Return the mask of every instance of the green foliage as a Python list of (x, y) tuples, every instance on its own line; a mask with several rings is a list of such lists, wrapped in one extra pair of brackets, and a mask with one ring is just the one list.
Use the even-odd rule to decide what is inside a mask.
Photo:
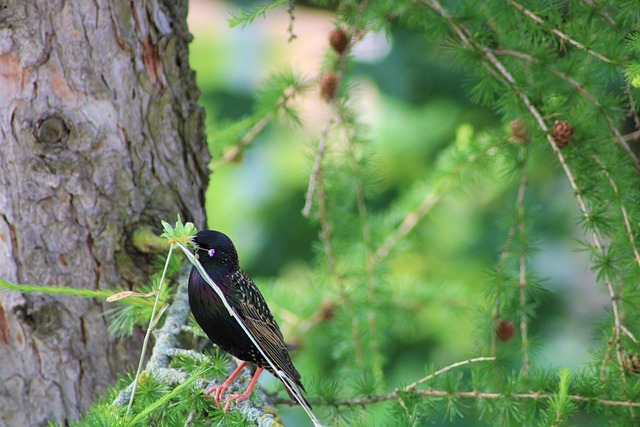
[[(425, 1), (420, 3), (401, 1), (312, 3), (335, 10), (335, 22), (351, 36), (351, 44), (342, 55), (327, 45), (322, 67), (311, 80), (288, 68), (275, 72), (257, 91), (253, 110), (212, 130), (209, 141), (213, 157), (212, 189), (221, 182), (227, 187), (220, 197), (250, 241), (267, 241), (246, 264), (273, 277), (257, 279), (288, 340), (298, 345), (293, 354), (316, 411), (328, 425), (551, 425), (637, 425), (640, 408), (640, 306), (640, 257), (637, 245), (640, 198), (638, 147), (640, 87), (640, 44), (637, 1)], [(222, 376), (227, 361), (222, 354), (185, 352), (172, 355), (171, 368), (187, 375), (179, 385), (142, 374), (129, 419), (109, 403), (99, 403), (78, 425), (167, 425), (202, 424), (245, 425), (249, 422), (236, 411), (224, 415), (204, 397), (197, 376)], [(326, 119), (314, 128), (290, 101), (301, 99), (330, 70), (340, 83), (335, 98), (328, 99)], [(124, 335), (155, 316), (147, 298), (131, 297), (113, 312), (112, 330)], [(388, 60), (372, 65), (359, 64), (352, 49), (378, 29), (398, 41)], [(245, 26), (286, 2), (280, 1), (248, 8), (231, 18), (231, 24)], [(409, 94), (405, 100), (392, 99), (412, 73), (428, 76), (416, 80), (433, 89), (426, 94)], [(166, 239), (187, 244), (195, 229), (178, 221), (174, 227), (163, 222)], [(377, 101), (360, 104), (356, 80), (378, 85)], [(159, 301), (168, 301), (173, 290), (154, 275), (144, 293), (160, 288)], [(456, 69), (439, 81), (436, 67), (421, 56), (429, 56)], [(225, 205), (209, 201), (210, 220), (218, 229)], [(449, 84), (450, 98), (460, 97), (459, 87), (466, 89), (464, 100), (443, 100), (433, 88)], [(582, 359), (573, 362), (577, 350), (562, 354), (576, 338), (572, 331), (587, 337), (577, 351)], [(283, 407), (282, 412), (291, 425), (302, 425), (307, 420)], [(259, 189), (248, 196), (239, 193), (245, 182)], [(304, 252), (296, 236), (318, 234), (314, 242), (303, 241)], [(293, 232), (303, 210), (305, 233)], [(280, 179), (269, 180), (259, 173), (266, 168)], [(247, 225), (258, 217), (272, 226)], [(552, 319), (559, 317), (574, 325), (572, 330)], [(589, 316), (573, 317), (571, 312), (582, 308)], [(273, 255), (282, 240), (286, 241), (279, 257)], [(243, 153), (256, 154), (243, 165)]]
[(260, 5), (240, 9), (239, 15), (234, 15), (232, 14), (229, 20), (229, 24), (232, 26), (242, 25), (244, 27), (252, 23), (259, 17), (264, 17), (268, 11), (281, 7), (289, 2), (285, 0), (277, 0), (277, 1), (261, 3)]
[[(319, 236), (314, 255), (295, 274), (284, 270), (265, 291), (277, 314), (286, 313), (285, 329), (305, 345), (298, 356), (304, 368), (320, 377), (310, 382), (311, 395), (327, 405), (326, 418), (343, 425), (367, 425), (387, 418), (405, 425), (476, 420), (478, 425), (564, 425), (577, 422), (585, 413), (612, 416), (615, 424), (636, 423), (634, 409), (624, 403), (609, 405), (606, 401), (633, 402), (638, 385), (631, 361), (637, 353), (638, 281), (637, 220), (640, 216), (637, 148), (638, 114), (638, 43), (634, 2), (542, 2), (527, 1), (427, 2), (338, 2), (335, 22), (354, 38), (350, 48), (378, 28), (397, 39), (412, 31), (412, 52), (434, 51), (464, 75), (459, 82), (471, 101), (491, 109), (502, 123), (495, 125), (454, 116), (454, 108), (439, 103), (440, 111), (450, 111), (456, 136), (436, 137), (447, 125), (444, 117), (429, 123), (415, 106), (397, 115), (417, 114), (403, 122), (390, 114), (403, 108), (396, 105), (376, 123), (370, 110), (354, 101), (353, 78), (364, 69), (350, 54), (338, 54), (328, 46), (321, 71), (333, 71), (341, 83), (337, 98), (328, 103), (331, 113), (306, 152), (308, 183), (297, 183), (298, 193), (306, 191), (304, 213)], [(549, 302), (560, 301), (558, 278), (539, 261), (562, 240), (561, 251), (577, 250), (593, 272), (577, 292), (601, 296), (608, 308), (596, 325), (582, 324), (582, 331), (599, 336), (592, 348), (593, 366), (550, 367), (544, 347), (548, 340)], [(496, 356), (496, 363), (474, 363), (428, 380), (428, 389), (401, 386), (419, 379), (414, 365), (403, 366), (407, 352), (418, 354), (427, 362), (451, 363), (471, 355)], [(259, 96), (270, 93), (267, 109), (254, 109), (254, 122), (236, 122), (234, 141), (245, 141), (259, 119), (276, 105), (284, 86), (267, 80)], [(235, 23), (248, 24), (263, 11), (255, 8)], [(572, 130), (567, 138), (558, 133), (568, 125)], [(320, 356), (308, 355), (315, 349), (328, 349)], [(251, 144), (234, 143), (245, 152)], [(394, 129), (387, 140), (383, 130)], [(261, 141), (252, 136), (258, 151)]]

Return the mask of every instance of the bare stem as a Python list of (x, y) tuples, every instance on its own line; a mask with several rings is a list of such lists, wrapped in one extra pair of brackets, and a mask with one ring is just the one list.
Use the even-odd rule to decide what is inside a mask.
[(156, 313), (158, 309), (160, 296), (162, 292), (161, 291), (165, 282), (165, 277), (169, 264), (173, 250), (173, 245), (171, 245), (168, 252), (163, 270), (158, 287), (152, 311), (150, 318), (150, 322), (144, 337), (143, 344), (137, 370), (133, 383), (130, 399), (127, 408), (127, 415), (129, 414), (132, 407), (140, 375), (142, 371), (145, 355), (146, 357), (146, 351), (151, 334), (157, 324)]

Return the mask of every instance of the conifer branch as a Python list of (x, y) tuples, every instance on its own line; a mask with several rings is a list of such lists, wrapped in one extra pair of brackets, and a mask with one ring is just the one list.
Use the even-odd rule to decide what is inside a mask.
[(527, 184), (527, 175), (524, 170), (518, 187), (517, 206), (516, 208), (518, 220), (518, 226), (521, 243), (519, 261), (519, 282), (518, 284), (520, 296), (520, 325), (523, 361), (523, 375), (527, 376), (529, 367), (528, 346), (528, 333), (527, 322), (528, 324), (527, 312), (526, 289), (528, 284), (526, 278), (526, 255), (525, 251), (526, 231), (526, 221), (524, 205), (524, 197)]
[[(526, 93), (521, 90), (514, 77), (498, 59), (492, 50), (470, 39), (466, 34), (472, 34), (461, 24), (456, 22), (447, 10), (443, 8), (437, 0), (427, 0), (430, 6), (448, 20), (464, 44), (468, 47), (481, 52), (507, 82), (516, 95), (521, 99), (538, 124), (541, 130), (547, 134), (547, 139), (563, 169), (568, 180), (591, 233), (596, 251), (605, 255), (605, 246), (591, 222), (592, 213), (589, 209), (577, 183), (576, 179), (562, 152), (549, 132), (549, 128), (542, 115), (530, 100)], [(603, 270), (603, 279), (608, 291), (614, 317), (614, 325), (613, 329), (616, 343), (620, 342), (619, 334), (621, 330), (621, 316), (617, 296), (610, 278), (607, 272)], [(616, 344), (616, 353), (619, 366), (623, 370), (623, 356), (620, 347)]]
[(442, 199), (442, 194), (428, 193), (418, 208), (407, 215), (399, 226), (384, 242), (378, 249), (375, 254), (374, 258), (376, 262), (382, 261), (399, 242), (403, 238), (415, 227), (422, 218), (428, 214), (433, 207)]
[[(373, 257), (374, 262), (379, 262), (386, 258), (394, 247), (419, 223), (443, 197), (447, 187), (445, 184), (441, 184), (433, 191), (425, 195), (421, 204), (414, 210), (407, 214), (401, 223), (385, 240), (378, 248)], [(496, 146), (491, 147), (471, 155), (462, 162), (454, 166), (448, 174), (447, 178), (451, 179), (456, 176), (459, 171), (483, 157), (496, 154), (498, 150)]]
[(320, 238), (323, 243), (331, 276), (337, 285), (341, 300), (352, 317), (352, 335), (354, 344), (355, 358), (358, 364), (362, 364), (363, 356), (361, 338), (357, 320), (353, 314), (353, 306), (344, 281), (337, 269), (337, 263), (331, 240), (332, 231), (329, 220), (326, 192), (324, 186), (323, 169), (323, 162), (326, 151), (326, 147), (329, 131), (333, 123), (333, 119), (330, 115), (325, 124), (321, 133), (312, 173), (310, 178), (303, 215), (309, 216), (311, 207), (315, 194), (317, 191), (318, 213), (318, 217), (321, 227)]
[[(501, 277), (508, 256), (511, 250), (517, 226), (517, 222), (512, 222), (507, 233), (507, 236), (499, 257), (498, 265), (496, 267), (496, 276)], [(499, 310), (500, 304), (500, 299), (496, 298), (492, 312), (492, 319), (495, 326), (500, 316)], [(496, 356), (497, 335), (496, 332), (491, 334), (490, 353), (492, 356)]]
[(320, 237), (323, 242), (331, 275), (339, 290), (341, 300), (347, 309), (352, 318), (351, 324), (352, 326), (352, 335), (354, 344), (355, 360), (357, 364), (362, 364), (363, 360), (363, 355), (361, 339), (359, 328), (356, 317), (353, 313), (353, 306), (344, 281), (337, 269), (337, 264), (332, 245), (331, 238), (332, 232), (328, 217), (327, 200), (324, 185), (322, 168), (320, 168), (317, 176), (318, 188), (318, 197), (319, 213), (318, 215), (321, 226), (321, 230)]
[(497, 359), (492, 356), (490, 357), (478, 357), (465, 360), (454, 363), (438, 370), (402, 388), (402, 391), (407, 392), (414, 390), (417, 386), (422, 384), (448, 371), (458, 367), (473, 363), (485, 361), (494, 361)]
[(509, 3), (512, 5), (526, 16), (534, 21), (538, 25), (548, 30), (563, 40), (584, 51), (606, 63), (613, 63), (613, 61), (602, 55), (588, 48), (579, 42), (573, 39), (566, 34), (556, 28), (550, 28), (543, 19), (519, 3), (514, 0), (509, 0)]
[(302, 215), (305, 217), (309, 217), (313, 202), (315, 191), (322, 172), (322, 163), (325, 155), (328, 132), (332, 124), (331, 118), (327, 119), (321, 132), (313, 167), (310, 177), (307, 191), (305, 197), (305, 204), (302, 211)]
[[(426, 390), (418, 389), (414, 389), (406, 392), (426, 397), (453, 397), (480, 400), (502, 399), (507, 400), (511, 399), (520, 400), (541, 400), (552, 399), (557, 395), (549, 393), (532, 392), (528, 393), (504, 393), (490, 392), (468, 391), (449, 391), (430, 389)], [(332, 403), (333, 406), (358, 406), (398, 399), (399, 395), (397, 391), (383, 395), (340, 400)], [(594, 403), (606, 406), (636, 408), (640, 408), (640, 402), (630, 401), (621, 401), (588, 397), (575, 394), (571, 395), (567, 395), (567, 398), (577, 402)]]
[(531, 55), (525, 53), (508, 50), (497, 49), (492, 51), (498, 56), (507, 55), (517, 57), (539, 65), (568, 83), (581, 94), (602, 113), (608, 124), (611, 132), (620, 146), (629, 156), (635, 165), (636, 169), (640, 170), (640, 161), (635, 153), (631, 149), (627, 142), (627, 140), (621, 133), (616, 126), (615, 122), (605, 110), (603, 105), (592, 95), (586, 90), (584, 86), (565, 73), (558, 70), (540, 61)]
[[(620, 199), (620, 207), (626, 232), (630, 242), (636, 261), (640, 268), (640, 255), (636, 246), (633, 231), (631, 227), (631, 222), (625, 206)], [(618, 187), (603, 162), (594, 153), (592, 157), (601, 168), (614, 192), (619, 197)], [(637, 344), (637, 340), (628, 332), (627, 328), (622, 327), (624, 332)]]
[[(343, 279), (337, 270), (337, 264), (331, 240), (332, 233), (328, 215), (327, 199), (323, 179), (323, 163), (326, 152), (328, 136), (334, 122), (331, 112), (322, 130), (313, 168), (305, 198), (305, 204), (302, 211), (303, 216), (309, 217), (317, 187), (318, 215), (321, 226), (320, 237), (324, 246), (331, 275), (339, 290), (341, 300), (347, 309), (351, 318), (351, 325), (356, 364), (363, 364), (363, 353), (361, 335), (357, 319), (354, 313), (351, 299)], [(360, 40), (365, 34), (364, 25), (361, 29), (352, 29), (353, 34), (352, 39), (338, 58), (338, 71), (336, 75), (337, 82), (341, 81), (345, 73), (348, 54), (356, 42)], [(370, 234), (364, 202), (364, 193), (360, 182), (356, 190), (359, 213), (362, 222), (364, 240), (370, 240)], [(345, 130), (349, 128), (348, 121), (341, 113), (339, 98), (334, 94), (329, 101), (330, 111), (342, 120)], [(369, 292), (372, 296), (373, 268), (368, 266), (371, 258), (370, 250), (365, 247)], [(371, 330), (375, 332), (375, 319), (369, 310), (369, 323)], [(360, 10), (364, 10), (369, 2), (363, 1), (360, 6)], [(351, 139), (348, 134), (346, 139), (349, 150), (353, 149), (350, 145)], [(377, 348), (372, 341), (374, 346), (371, 350), (376, 354)]]
[[(599, 14), (612, 26), (617, 28), (617, 24), (615, 20), (608, 14), (607, 13), (602, 11), (598, 11)], [(594, 0), (583, 0), (592, 10), (596, 7), (598, 1)]]
[(264, 129), (268, 125), (274, 120), (278, 112), (282, 109), (286, 109), (289, 102), (294, 99), (296, 95), (300, 93), (310, 86), (313, 79), (307, 81), (303, 81), (291, 86), (284, 92), (272, 111), (267, 112), (264, 116), (253, 125), (238, 142), (228, 149), (222, 157), (213, 164), (212, 169), (216, 168), (222, 164), (227, 163), (231, 163), (237, 161), (247, 147)]
[[(362, 405), (389, 400), (400, 399), (402, 393), (412, 393), (423, 394), (421, 393), (427, 390), (418, 390), (416, 387), (455, 368), (473, 363), (489, 361), (495, 361), (497, 357), (476, 357), (457, 362), (442, 368), (402, 388), (397, 388), (392, 392), (383, 395), (375, 396), (371, 396), (364, 398), (360, 398), (341, 400), (330, 404), (333, 406), (349, 406)], [(277, 403), (291, 403), (291, 400), (276, 400)]]
[[(236, 144), (229, 148), (221, 158), (216, 163), (220, 164), (227, 163), (231, 163), (237, 161), (240, 156), (244, 151), (246, 147), (250, 144), (275, 117), (275, 113), (271, 112), (266, 115), (253, 126)], [(214, 169), (219, 165), (214, 165), (213, 168)]]
[(348, 157), (353, 173), (356, 177), (356, 183), (355, 187), (356, 197), (356, 202), (361, 225), (361, 232), (363, 241), (365, 261), (365, 268), (367, 284), (368, 303), (367, 314), (369, 329), (370, 349), (374, 365), (373, 371), (377, 374), (383, 369), (379, 362), (379, 348), (377, 338), (378, 335), (376, 323), (376, 316), (374, 308), (376, 304), (376, 287), (373, 255), (372, 251), (371, 234), (364, 191), (364, 185), (362, 176), (362, 172), (359, 166), (356, 152), (354, 131), (350, 125), (350, 121), (347, 115), (343, 108), (338, 110), (344, 132), (344, 139), (346, 144)]

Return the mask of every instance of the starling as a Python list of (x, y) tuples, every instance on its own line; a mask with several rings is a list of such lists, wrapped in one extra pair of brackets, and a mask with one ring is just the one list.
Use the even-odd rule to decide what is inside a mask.
[[(222, 349), (242, 361), (226, 381), (220, 385), (209, 388), (206, 392), (206, 396), (215, 392), (215, 400), (218, 405), (233, 380), (249, 362), (258, 367), (245, 393), (228, 396), (225, 408), (225, 412), (234, 400), (239, 401), (248, 399), (262, 371), (266, 369), (282, 381), (286, 380), (285, 388), (292, 399), (296, 400), (292, 390), (296, 387), (304, 391), (300, 374), (293, 365), (282, 334), (261, 293), (252, 280), (239, 266), (237, 252), (231, 240), (223, 233), (211, 230), (202, 230), (192, 239), (197, 246), (196, 252), (203, 267), (210, 277), (221, 290), (227, 300), (261, 348), (279, 371), (279, 375), (275, 374), (272, 367), (241, 327), (236, 319), (231, 316), (218, 295), (203, 278), (194, 266), (191, 271), (188, 284), (189, 302), (196, 321), (211, 340)], [(301, 393), (297, 393), (309, 408), (309, 403)]]

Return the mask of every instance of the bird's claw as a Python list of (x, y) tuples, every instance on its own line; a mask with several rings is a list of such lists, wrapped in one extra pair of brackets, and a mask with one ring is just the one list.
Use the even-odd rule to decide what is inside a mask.
[(224, 409), (225, 414), (229, 409), (234, 400), (237, 403), (249, 399), (251, 392), (248, 393), (244, 392), (246, 393), (237, 394), (233, 394), (229, 396), (226, 400), (226, 403)]
[(223, 383), (222, 385), (214, 386), (213, 386), (209, 388), (205, 391), (205, 395), (208, 396), (215, 392), (214, 399), (215, 403), (218, 408), (220, 408), (220, 402), (226, 392), (230, 387), (231, 386)]

